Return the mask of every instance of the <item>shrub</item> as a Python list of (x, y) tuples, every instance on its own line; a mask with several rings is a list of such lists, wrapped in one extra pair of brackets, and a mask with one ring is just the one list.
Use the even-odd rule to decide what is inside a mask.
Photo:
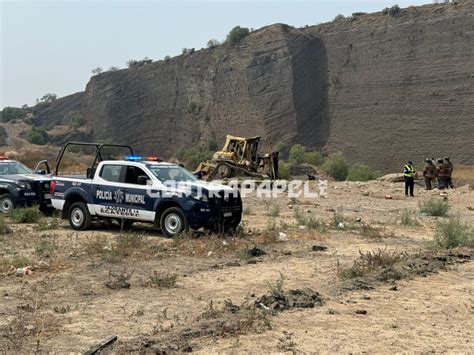
[(389, 15), (393, 17), (397, 16), (400, 14), (401, 10), (399, 6), (398, 5), (394, 5), (390, 8), (387, 7), (383, 9), (382, 13), (385, 15)]
[(14, 107), (6, 107), (1, 111), (0, 112), (0, 121), (4, 122), (8, 122), (12, 120), (19, 119), (23, 119), (26, 117), (27, 113), (26, 109)]
[(34, 226), (34, 230), (37, 231), (43, 231), (55, 229), (57, 228), (59, 224), (59, 220), (55, 218), (44, 218), (40, 220), (39, 220), (37, 224)]
[(211, 137), (208, 141), (207, 147), (208, 145), (208, 150), (213, 152), (218, 150), (218, 144), (215, 138)]
[(324, 223), (314, 217), (315, 216), (309, 215), (305, 215), (299, 208), (295, 208), (294, 211), (294, 217), (296, 221), (299, 226), (304, 226), (310, 230), (318, 230), (323, 233), (326, 229)]
[(419, 225), (419, 223), (413, 215), (413, 212), (407, 209), (404, 209), (401, 216), (400, 221), (402, 225), (411, 226), (415, 226)]
[(176, 287), (177, 275), (171, 274), (173, 275), (162, 275), (155, 271), (154, 272), (153, 276), (149, 276), (149, 280), (147, 284), (147, 285), (151, 287), (166, 288), (172, 288)]
[(356, 12), (352, 14), (352, 17), (357, 17), (367, 14), (364, 12)]
[(43, 96), (40, 100), (42, 102), (46, 103), (50, 103), (56, 100), (57, 99), (57, 95), (53, 93), (48, 93), (44, 95)]
[(146, 57), (140, 60), (130, 59), (130, 60), (126, 62), (127, 67), (133, 69), (139, 68), (153, 62), (153, 60), (148, 58), (149, 57)]
[(82, 127), (84, 123), (84, 120), (81, 115), (75, 115), (77, 116), (72, 116), (71, 119), (70, 126), (75, 129)]
[(4, 217), (0, 215), (0, 235), (6, 235), (12, 233), (12, 230), (9, 225), (5, 222), (5, 218)]
[(374, 271), (376, 271), (393, 266), (397, 262), (401, 259), (402, 255), (400, 253), (393, 251), (388, 251), (385, 249), (379, 249), (376, 251), (369, 251), (365, 253), (359, 252), (359, 258), (355, 261), (354, 261), (352, 266), (350, 267), (338, 270), (339, 276), (343, 279), (350, 279), (364, 276)]
[(281, 210), (279, 205), (271, 205), (268, 211), (268, 216), (273, 217), (277, 217), (281, 214), (280, 213)]
[(207, 150), (192, 148), (183, 148), (177, 151), (177, 158), (182, 162), (183, 162), (188, 169), (193, 170), (197, 167), (200, 162), (206, 161), (212, 158), (213, 152)]
[(212, 39), (207, 42), (207, 47), (212, 48), (213, 48), (219, 45), (220, 44), (218, 40), (214, 39)]
[(432, 198), (419, 204), (420, 212), (432, 216), (446, 216), (449, 209), (449, 206), (448, 202), (443, 200), (432, 197)]
[(229, 33), (227, 36), (226, 41), (230, 46), (234, 46), (241, 42), (244, 38), (248, 36), (250, 32), (249, 28), (237, 26), (235, 26)]
[(339, 14), (336, 16), (335, 17), (333, 21), (338, 21), (346, 18), (345, 17), (345, 16), (341, 14)]
[(43, 239), (38, 242), (35, 247), (36, 254), (42, 257), (44, 257), (48, 258), (52, 256), (57, 246), (53, 241), (48, 241), (50, 240)]
[(341, 151), (336, 153), (332, 154), (328, 158), (323, 165), (323, 170), (325, 170), (327, 174), (333, 178), (338, 181), (342, 181), (346, 179), (349, 170), (349, 166)]
[(12, 211), (11, 216), (12, 220), (16, 223), (34, 223), (38, 222), (41, 217), (41, 214), (38, 208), (39, 207), (34, 206), (33, 207), (21, 208), (17, 208)]
[(290, 180), (291, 178), (291, 165), (283, 161), (279, 161), (278, 168), (279, 179)]
[(112, 66), (106, 71), (113, 72), (120, 70), (120, 68), (116, 66)]
[(34, 128), (33, 126), (26, 134), (26, 140), (32, 144), (43, 145), (47, 144), (49, 141), (49, 137), (47, 133), (44, 129), (38, 128)]
[(347, 179), (347, 180), (352, 181), (366, 181), (373, 180), (381, 176), (382, 174), (378, 171), (371, 169), (368, 165), (360, 164), (354, 164), (354, 165), (350, 167), (348, 172)]
[(92, 72), (93, 75), (98, 75), (102, 73), (103, 72), (103, 68), (102, 67), (98, 67), (92, 70)]
[(0, 146), (2, 146), (7, 145), (8, 139), (8, 133), (4, 127), (2, 125), (0, 128)]
[(437, 224), (433, 238), (435, 247), (439, 248), (448, 249), (465, 246), (470, 247), (474, 247), (474, 231), (470, 229), (468, 225), (464, 224), (457, 218), (451, 218), (448, 220)]
[(297, 164), (301, 164), (305, 163), (317, 166), (324, 164), (324, 159), (319, 152), (308, 152), (305, 147), (299, 144), (295, 144), (290, 148), (290, 152), (289, 159), (291, 163)]
[(188, 113), (195, 114), (199, 114), (202, 108), (202, 105), (199, 99), (197, 98), (190, 98), (188, 102), (187, 109)]
[(164, 58), (164, 60), (165, 62), (170, 60), (172, 58), (168, 55), (167, 54)]
[(0, 271), (8, 270), (10, 267), (17, 268), (23, 267), (31, 265), (31, 261), (28, 257), (19, 255), (16, 256), (10, 259), (2, 258), (0, 258)]

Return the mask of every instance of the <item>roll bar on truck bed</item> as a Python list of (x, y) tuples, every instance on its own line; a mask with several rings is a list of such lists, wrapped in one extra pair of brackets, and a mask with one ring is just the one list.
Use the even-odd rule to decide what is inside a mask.
[(56, 161), (56, 166), (54, 174), (56, 176), (58, 176), (59, 167), (65, 153), (68, 147), (73, 146), (78, 146), (95, 147), (96, 149), (94, 160), (90, 168), (87, 169), (87, 175), (88, 177), (98, 163), (99, 163), (103, 160), (102, 153), (102, 149), (106, 147), (119, 148), (124, 148), (128, 149), (131, 156), (134, 156), (134, 151), (132, 147), (128, 145), (112, 144), (93, 143), (79, 142), (67, 142), (63, 147), (58, 154)]

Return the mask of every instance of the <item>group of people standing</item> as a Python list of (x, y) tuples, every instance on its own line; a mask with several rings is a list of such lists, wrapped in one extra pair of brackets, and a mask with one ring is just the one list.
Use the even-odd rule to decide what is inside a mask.
[[(435, 181), (437, 180), (437, 188), (441, 190), (447, 188), (454, 188), (453, 180), (452, 179), (453, 165), (448, 156), (442, 159), (440, 158), (436, 160), (434, 158), (428, 159), (430, 158), (425, 159), (426, 164), (423, 171), (423, 176), (425, 184), (426, 190), (432, 190)], [(414, 180), (415, 170), (411, 161), (409, 161), (404, 167), (405, 193), (406, 196), (414, 196)]]
[(429, 159), (425, 159), (426, 164), (423, 171), (423, 175), (425, 183), (426, 190), (431, 190), (434, 184), (433, 184), (437, 179), (437, 188), (441, 190), (447, 188), (454, 188), (453, 180), (452, 179), (453, 165), (448, 156), (443, 159), (439, 159), (435, 160), (434, 158)]

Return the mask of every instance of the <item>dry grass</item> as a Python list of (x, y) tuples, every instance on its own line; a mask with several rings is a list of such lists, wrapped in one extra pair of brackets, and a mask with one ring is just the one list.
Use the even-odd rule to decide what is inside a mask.
[(352, 267), (342, 268), (338, 268), (338, 274), (343, 279), (351, 279), (359, 277), (363, 277), (371, 273), (379, 271), (382, 269), (392, 267), (397, 262), (401, 260), (402, 256), (399, 252), (394, 251), (390, 251), (386, 249), (379, 249), (376, 251), (369, 251), (365, 253), (359, 251), (359, 258), (353, 262)]

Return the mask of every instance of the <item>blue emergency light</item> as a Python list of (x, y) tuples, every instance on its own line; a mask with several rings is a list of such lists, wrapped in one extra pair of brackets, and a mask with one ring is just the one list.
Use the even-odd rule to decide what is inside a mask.
[(138, 161), (142, 159), (142, 157), (140, 156), (127, 156), (125, 159), (129, 161)]

